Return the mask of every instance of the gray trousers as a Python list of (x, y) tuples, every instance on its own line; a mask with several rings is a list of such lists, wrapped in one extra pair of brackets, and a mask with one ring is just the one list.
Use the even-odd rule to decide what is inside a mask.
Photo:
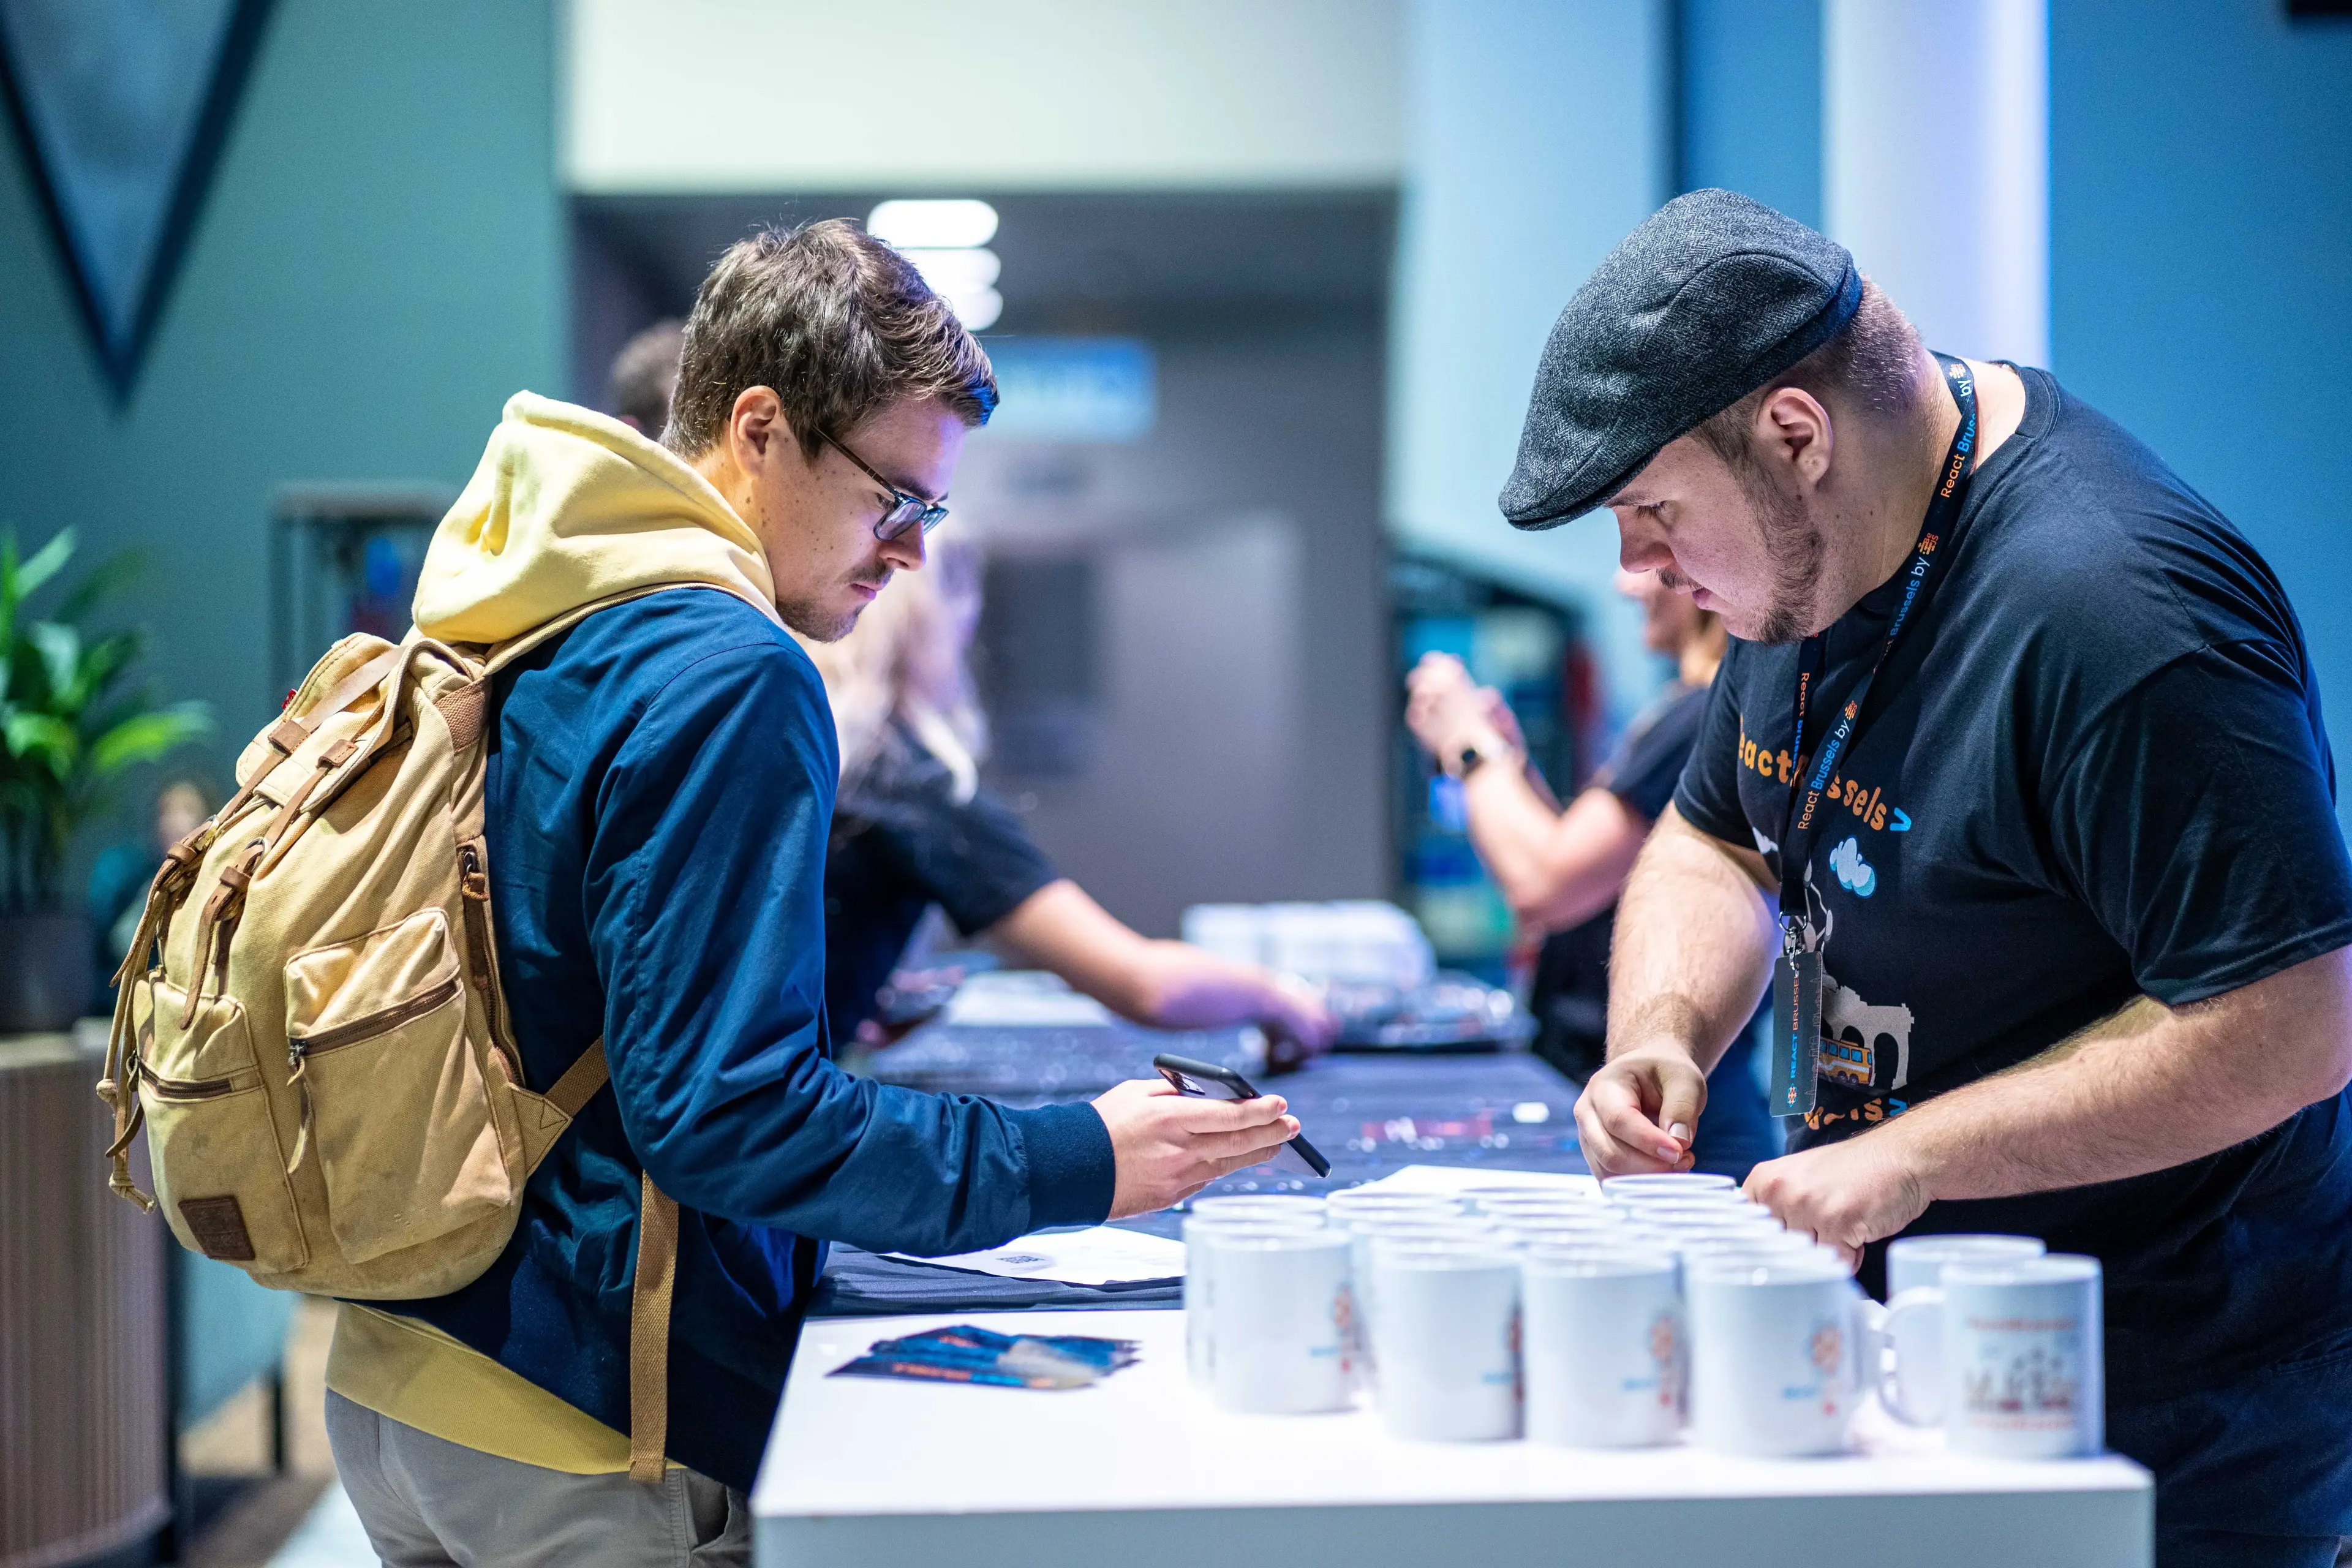
[(585, 1563), (627, 1568), (742, 1568), (751, 1561), (750, 1511), (745, 1495), (688, 1469), (672, 1468), (658, 1487), (634, 1482), (625, 1474), (579, 1476), (531, 1466), (456, 1445), (374, 1413), (331, 1391), (326, 1394), (326, 1426), (341, 1479), (384, 1568), (564, 1568)]

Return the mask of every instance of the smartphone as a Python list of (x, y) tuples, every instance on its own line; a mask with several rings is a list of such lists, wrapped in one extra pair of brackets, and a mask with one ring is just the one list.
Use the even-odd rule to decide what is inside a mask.
[[(1237, 1100), (1257, 1098), (1258, 1092), (1242, 1074), (1229, 1068), (1164, 1053), (1155, 1056), (1152, 1065), (1182, 1096)], [(1319, 1178), (1328, 1175), (1329, 1163), (1302, 1133), (1286, 1143), (1269, 1162), (1277, 1169)]]

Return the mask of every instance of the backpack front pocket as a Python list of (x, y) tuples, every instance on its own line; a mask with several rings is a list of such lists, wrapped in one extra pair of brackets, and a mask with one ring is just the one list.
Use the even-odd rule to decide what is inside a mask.
[(444, 912), (431, 908), (367, 936), (296, 954), (287, 969), (289, 1044), (298, 1089), (304, 1094), (307, 1156), (317, 1160), (327, 1191), (331, 1228), (344, 1258), (355, 1264), (431, 1239), (504, 1209), (514, 1194), (477, 1050), (469, 1038), (464, 975)]
[(177, 1237), (194, 1251), (265, 1274), (298, 1269), (309, 1255), (245, 1015), (232, 998), (207, 998), (189, 1016), (181, 989), (156, 977), (133, 1000), (140, 1043), (138, 1089), (162, 1205)]

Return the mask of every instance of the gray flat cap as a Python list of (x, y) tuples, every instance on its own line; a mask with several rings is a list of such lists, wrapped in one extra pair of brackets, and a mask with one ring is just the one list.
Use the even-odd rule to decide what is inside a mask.
[(1591, 510), (1619, 490), (1664, 446), (1794, 364), (1832, 337), (1858, 310), (1863, 280), (1845, 247), (1751, 198), (1711, 188), (1671, 201), (1628, 235), (1575, 293), (1549, 334), (1535, 381), (1514, 472), (1498, 500), (1505, 517), (1521, 530), (1548, 529)]

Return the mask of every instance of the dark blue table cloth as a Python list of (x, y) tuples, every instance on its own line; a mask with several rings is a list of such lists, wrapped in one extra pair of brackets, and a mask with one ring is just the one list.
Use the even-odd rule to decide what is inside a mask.
[[(1293, 1179), (1261, 1165), (1212, 1185), (1209, 1193), (1320, 1192), (1357, 1185), (1417, 1163), (1582, 1173), (1571, 1114), (1577, 1088), (1538, 1058), (1516, 1052), (1492, 1055), (1329, 1055), (1256, 1087), (1283, 1095), (1332, 1168), (1327, 1179)], [(877, 1079), (937, 1091), (983, 1093), (1018, 1107), (1093, 1097), (1119, 1080), (1152, 1076), (1151, 1057), (1164, 1051), (1248, 1068), (1241, 1030), (1160, 1032), (1131, 1026), (974, 1027), (935, 1023), (859, 1064)], [(1181, 1292), (1174, 1283), (1099, 1289), (990, 1276), (894, 1259), (836, 1245), (811, 1310), (823, 1317), (1024, 1309), (1175, 1307)], [(1175, 1238), (1184, 1217), (1180, 1208), (1117, 1222), (1129, 1227)]]

